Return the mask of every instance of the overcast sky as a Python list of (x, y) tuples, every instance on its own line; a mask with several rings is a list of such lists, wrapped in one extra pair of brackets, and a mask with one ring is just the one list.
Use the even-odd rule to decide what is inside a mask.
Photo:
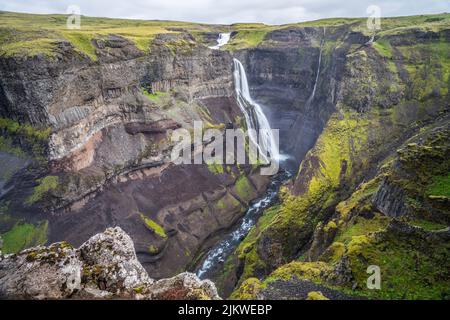
[(269, 24), (280, 24), (318, 19), (330, 17), (356, 17), (367, 16), (366, 8), (371, 5), (378, 5), (381, 9), (381, 16), (396, 16), (432, 13), (450, 12), (450, 0), (444, 0), (224, 0), (220, 1), (206, 0), (125, 0), (118, 1), (108, 0), (63, 0), (59, 1), (49, 0), (1, 0), (0, 10), (36, 13), (65, 13), (69, 5), (79, 5), (82, 15), (93, 16), (144, 19), (157, 19), (229, 24), (237, 22), (263, 22)]

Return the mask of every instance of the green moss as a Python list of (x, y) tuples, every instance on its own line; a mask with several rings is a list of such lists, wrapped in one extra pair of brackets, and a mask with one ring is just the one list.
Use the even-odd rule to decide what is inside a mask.
[(90, 57), (93, 61), (97, 61), (96, 51), (93, 42), (94, 35), (90, 33), (82, 31), (64, 31), (63, 34), (66, 39), (70, 41), (77, 51), (85, 54)]
[(0, 56), (4, 56), (9, 57), (13, 56), (28, 57), (32, 57), (36, 56), (41, 55), (48, 58), (53, 58), (55, 55), (54, 47), (55, 49), (55, 40), (51, 39), (31, 39), (29, 40), (19, 41), (5, 44), (0, 47)]
[(450, 198), (450, 173), (446, 174), (448, 175), (440, 176), (434, 176), (431, 183), (426, 190), (426, 194), (430, 196), (442, 196)]
[(263, 282), (268, 283), (277, 280), (289, 280), (292, 278), (303, 279), (307, 279), (319, 283), (330, 273), (332, 269), (327, 263), (319, 261), (313, 262), (304, 262), (294, 261), (280, 267), (270, 274), (270, 276)]
[(221, 199), (217, 202), (216, 207), (218, 210), (222, 210), (226, 208), (226, 205), (223, 199)]
[(378, 40), (372, 44), (373, 46), (380, 55), (386, 58), (391, 59), (392, 57), (392, 48), (388, 40), (384, 39), (379, 39), (381, 40)]
[(248, 179), (245, 175), (241, 175), (236, 182), (235, 187), (236, 191), (238, 195), (241, 199), (248, 199), (250, 198), (253, 191), (253, 188), (252, 188)]
[[(351, 294), (362, 295), (380, 299), (442, 299), (448, 296), (450, 283), (448, 275), (449, 266), (448, 257), (450, 250), (448, 243), (442, 243), (434, 244), (432, 251), (427, 243), (422, 239), (412, 236), (406, 241), (401, 241), (393, 235), (387, 234), (383, 237), (372, 235), (368, 236), (364, 235), (353, 237), (348, 246), (347, 256), (348, 255), (353, 276), (358, 284), (358, 289), (354, 291), (346, 291)], [(381, 290), (370, 290), (366, 288), (366, 281), (368, 277), (366, 270), (369, 265), (376, 265), (380, 267), (381, 273)]]
[(51, 132), (51, 128), (36, 128), (28, 124), (20, 124), (16, 121), (11, 119), (5, 118), (0, 118), (0, 129), (4, 130), (10, 134), (21, 134), (28, 137), (43, 141), (49, 138)]
[(39, 184), (38, 186), (34, 187), (33, 192), (28, 198), (27, 197), (26, 203), (30, 205), (35, 203), (41, 200), (45, 194), (52, 190), (58, 189), (57, 188), (59, 184), (59, 178), (56, 176), (47, 176), (43, 178), (38, 180)]
[(157, 223), (151, 219), (147, 217), (143, 214), (141, 212), (140, 216), (146, 227), (153, 231), (154, 233), (163, 238), (167, 238), (167, 234), (165, 232), (164, 228)]
[[(16, 121), (6, 118), (0, 118), (0, 131), (6, 132), (0, 141), (0, 150), (12, 153), (23, 158), (27, 153), (38, 160), (45, 161), (46, 159), (46, 150), (49, 137), (51, 133), (51, 128), (41, 128), (35, 127), (29, 124), (20, 124)], [(21, 144), (15, 143), (14, 137), (20, 138)], [(24, 148), (22, 145), (22, 141), (25, 146)]]
[(26, 152), (19, 147), (14, 145), (12, 141), (9, 137), (0, 136), (0, 151), (1, 151), (12, 154), (20, 158), (25, 158), (27, 157)]
[(375, 232), (383, 230), (387, 227), (390, 219), (385, 216), (378, 213), (372, 218), (368, 219), (358, 216), (351, 220), (345, 227), (341, 228), (335, 240), (341, 242), (346, 243), (350, 242), (354, 236), (366, 235)]
[(427, 220), (415, 220), (407, 222), (409, 223), (409, 224), (423, 228), (424, 230), (431, 231), (441, 230), (447, 227), (446, 225), (434, 222)]
[(263, 30), (239, 30), (235, 36), (231, 40), (227, 46), (228, 48), (239, 49), (254, 47), (258, 46), (264, 39), (268, 31), (267, 28)]
[(242, 283), (240, 287), (231, 294), (230, 299), (237, 300), (252, 300), (256, 299), (256, 296), (258, 292), (262, 289), (262, 285), (260, 281), (256, 278), (249, 278)]
[(328, 222), (326, 226), (325, 226), (323, 230), (326, 232), (327, 232), (337, 229), (337, 226), (335, 222), (331, 220), (331, 221)]
[(2, 235), (3, 243), (3, 247), (2, 249), (3, 253), (16, 253), (26, 248), (38, 245), (46, 244), (47, 240), (48, 221), (44, 221), (37, 225), (26, 223), (20, 222), (14, 225), (12, 229)]
[(337, 263), (343, 256), (346, 250), (345, 244), (341, 242), (337, 241), (334, 241), (325, 251), (320, 257), (320, 261), (323, 261), (328, 263), (333, 264)]
[(244, 269), (241, 276), (240, 280), (243, 281), (248, 278), (255, 274), (255, 270), (261, 269), (265, 269), (266, 266), (264, 261), (262, 261), (258, 255), (256, 248), (256, 242), (258, 238), (273, 222), (275, 217), (279, 210), (279, 206), (275, 206), (265, 210), (263, 214), (254, 226), (240, 244), (236, 250), (237, 257), (244, 261)]
[(311, 291), (313, 292), (309, 292), (307, 296), (307, 300), (329, 300), (328, 298), (324, 296), (321, 292), (317, 291)]
[(153, 245), (149, 245), (148, 248), (148, 252), (153, 255), (158, 253), (159, 251), (157, 247)]
[(153, 93), (150, 93), (147, 89), (143, 88), (141, 88), (142, 93), (153, 102), (157, 103), (161, 102), (161, 99), (168, 96), (169, 94), (170, 93), (157, 91)]
[(219, 174), (224, 174), (224, 169), (223, 165), (215, 162), (213, 163), (207, 163), (207, 168), (208, 166), (209, 171), (216, 175)]
[[(351, 155), (356, 153), (361, 150), (367, 139), (367, 127), (369, 124), (369, 119), (352, 112), (344, 112), (342, 119), (336, 115), (332, 116), (314, 148), (314, 156), (318, 158), (318, 162), (319, 166), (309, 182), (308, 196), (315, 198), (321, 197), (325, 189), (338, 186), (342, 178), (348, 176), (352, 169), (352, 160)], [(302, 170), (302, 166), (311, 165), (311, 163), (303, 162), (300, 168), (300, 173)]]

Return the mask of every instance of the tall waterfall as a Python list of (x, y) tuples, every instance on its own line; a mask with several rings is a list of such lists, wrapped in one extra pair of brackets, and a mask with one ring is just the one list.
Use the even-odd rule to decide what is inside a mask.
[(225, 45), (229, 42), (231, 34), (232, 33), (220, 33), (218, 38), (217, 41), (217, 45), (209, 47), (211, 49), (217, 50), (221, 47)]
[(306, 103), (307, 106), (309, 106), (314, 98), (316, 90), (320, 72), (322, 57), (323, 49), (325, 40), (326, 30), (324, 26), (323, 31), (323, 37), (320, 44), (319, 58), (318, 61), (316, 75), (314, 84), (312, 92)]
[[(274, 137), (267, 119), (259, 104), (258, 104), (251, 98), (249, 90), (248, 83), (244, 67), (240, 61), (234, 58), (234, 78), (237, 101), (239, 107), (244, 115), (247, 127), (250, 142), (257, 146), (261, 156), (267, 161), (270, 160), (266, 158), (267, 151), (272, 161), (279, 161), (279, 151), (277, 143)], [(259, 130), (260, 140), (258, 143), (258, 138), (257, 136)]]

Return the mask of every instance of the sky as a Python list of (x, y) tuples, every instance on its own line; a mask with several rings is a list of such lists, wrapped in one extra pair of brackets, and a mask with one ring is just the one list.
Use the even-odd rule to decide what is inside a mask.
[(0, 10), (33, 13), (67, 13), (67, 8), (72, 5), (79, 6), (82, 15), (90, 16), (120, 18), (172, 20), (224, 24), (229, 24), (239, 22), (262, 22), (268, 24), (281, 24), (306, 21), (334, 17), (363, 17), (369, 15), (366, 11), (369, 6), (376, 5), (381, 9), (381, 17), (450, 12), (450, 0), (224, 0), (220, 1), (210, 0), (123, 0), (119, 1), (103, 0), (0, 0)]

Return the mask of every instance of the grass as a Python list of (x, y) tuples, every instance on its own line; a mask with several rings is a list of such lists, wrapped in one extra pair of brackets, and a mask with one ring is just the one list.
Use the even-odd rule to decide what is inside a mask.
[(224, 174), (224, 169), (222, 164), (215, 162), (213, 163), (207, 163), (208, 170), (212, 173), (216, 175), (219, 174)]
[(46, 244), (47, 240), (48, 221), (44, 221), (36, 225), (20, 222), (16, 223), (12, 229), (2, 235), (3, 242), (2, 253), (16, 253), (26, 248), (38, 245)]
[(165, 232), (164, 228), (157, 223), (153, 220), (147, 217), (143, 214), (141, 212), (140, 216), (146, 227), (153, 231), (154, 233), (163, 238), (167, 238), (167, 234)]
[(375, 232), (380, 231), (386, 228), (390, 220), (387, 217), (380, 214), (376, 214), (374, 218), (370, 219), (366, 219), (362, 217), (358, 217), (346, 228), (339, 233), (335, 240), (336, 241), (341, 242), (346, 244), (350, 242), (353, 237), (367, 234)]
[(100, 18), (81, 16), (81, 30), (70, 30), (66, 28), (67, 15), (57, 14), (49, 15), (29, 14), (9, 12), (0, 12), (0, 56), (34, 56), (40, 54), (48, 56), (54, 56), (57, 42), (68, 40), (73, 44), (76, 50), (85, 54), (95, 61), (95, 49), (91, 41), (95, 38), (101, 38), (111, 34), (119, 35), (133, 42), (140, 50), (148, 52), (151, 42), (157, 34), (172, 33), (180, 33), (182, 29), (194, 33), (212, 31), (223, 32), (224, 26), (218, 26), (185, 22), (171, 21), (153, 21)]
[(0, 128), (6, 131), (10, 134), (14, 134), (23, 135), (29, 138), (32, 138), (38, 140), (43, 141), (47, 140), (51, 132), (51, 128), (37, 128), (32, 126), (28, 124), (20, 124), (16, 121), (11, 119), (5, 118), (0, 118)]
[(141, 88), (142, 93), (148, 98), (152, 101), (156, 103), (160, 102), (161, 99), (168, 96), (170, 94), (166, 92), (157, 91), (153, 93), (150, 93), (147, 89), (143, 88)]
[(409, 223), (409, 224), (420, 227), (427, 231), (434, 231), (443, 229), (447, 227), (446, 225), (437, 223), (427, 220), (414, 220), (407, 223)]
[(380, 55), (386, 58), (391, 59), (392, 57), (392, 48), (388, 40), (382, 39), (379, 40), (373, 43), (373, 46)]

